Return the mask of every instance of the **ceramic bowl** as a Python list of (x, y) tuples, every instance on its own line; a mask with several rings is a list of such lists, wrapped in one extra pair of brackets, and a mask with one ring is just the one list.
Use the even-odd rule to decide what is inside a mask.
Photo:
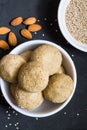
[(73, 37), (72, 37), (67, 28), (65, 18), (66, 9), (70, 1), (71, 0), (61, 0), (58, 8), (58, 11), (57, 15), (59, 27), (62, 33), (65, 38), (71, 45), (77, 49), (78, 49), (84, 52), (87, 52), (87, 44), (84, 43), (84, 44), (78, 41)]
[(74, 82), (74, 88), (72, 94), (70, 96), (64, 103), (58, 104), (51, 103), (50, 101), (45, 100), (40, 107), (37, 108), (31, 111), (24, 109), (21, 108), (16, 105), (9, 91), (9, 84), (1, 78), (0, 81), (1, 79), (1, 90), (6, 100), (10, 106), (18, 112), (24, 115), (32, 117), (46, 117), (54, 114), (58, 112), (64, 108), (70, 101), (74, 94), (76, 86), (77, 78), (75, 66), (70, 56), (69, 55), (63, 48), (52, 42), (47, 41), (43, 40), (31, 40), (33, 41), (29, 41), (22, 44), (13, 49), (10, 53), (11, 54), (19, 54), (24, 51), (29, 49), (30, 50), (35, 48), (43, 44), (47, 44), (51, 45), (55, 47), (62, 53), (63, 57), (63, 65), (67, 73), (67, 74), (71, 76)]

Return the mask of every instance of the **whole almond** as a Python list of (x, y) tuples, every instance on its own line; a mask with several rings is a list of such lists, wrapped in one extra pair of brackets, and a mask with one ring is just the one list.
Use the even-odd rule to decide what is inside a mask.
[(28, 25), (28, 30), (31, 32), (35, 32), (41, 30), (42, 28), (42, 26), (38, 24), (33, 24), (29, 26)]
[(8, 36), (8, 41), (11, 46), (16, 46), (17, 42), (17, 38), (15, 34), (12, 32), (10, 32)]
[(8, 50), (9, 48), (9, 46), (6, 41), (2, 40), (0, 40), (0, 48), (5, 49), (3, 50)]
[(11, 22), (12, 27), (13, 26), (17, 26), (21, 24), (23, 22), (23, 18), (21, 17), (18, 17), (14, 18)]
[(6, 34), (11, 31), (8, 27), (0, 27), (0, 35)]
[(32, 39), (32, 34), (26, 29), (22, 29), (21, 31), (21, 35), (26, 38), (28, 39)]
[(22, 22), (26, 25), (30, 25), (35, 23), (36, 22), (36, 18), (34, 17), (30, 17), (28, 18), (27, 18)]

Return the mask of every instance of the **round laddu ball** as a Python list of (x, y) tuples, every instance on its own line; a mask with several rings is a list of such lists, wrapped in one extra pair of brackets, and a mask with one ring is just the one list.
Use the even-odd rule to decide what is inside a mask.
[(31, 56), (31, 60), (34, 61), (38, 61), (42, 63), (44, 64), (42, 65), (46, 66), (44, 67), (48, 69), (49, 73), (49, 75), (52, 75), (56, 73), (58, 69), (61, 65), (62, 61), (62, 56), (59, 50), (53, 46), (49, 45), (42, 45), (38, 47), (33, 51), (33, 52)]
[(20, 54), (25, 60), (27, 63), (29, 61), (32, 51), (30, 50), (26, 50), (28, 51), (25, 51)]
[(18, 72), (20, 67), (25, 63), (26, 63), (26, 62), (21, 56), (13, 54), (10, 54), (6, 55), (1, 59), (0, 64), (0, 76), (5, 80), (12, 83), (16, 83), (18, 78)]
[(65, 69), (61, 64), (60, 69), (59, 67), (56, 73), (58, 74), (65, 73)]
[(27, 91), (31, 92), (35, 92), (42, 91), (47, 86), (49, 77), (48, 72), (41, 63), (33, 61), (34, 62), (29, 62), (25, 64), (20, 68), (18, 76), (18, 80), (21, 88), (22, 88)]
[(74, 84), (74, 83), (70, 76), (69, 76), (65, 74), (56, 74), (52, 76), (51, 76), (47, 87), (46, 88), (43, 92), (44, 93), (44, 97), (49, 100), (55, 103), (61, 103), (65, 101), (71, 94), (73, 90)]
[(32, 110), (38, 107), (43, 103), (44, 99), (42, 93), (43, 92), (32, 93), (25, 91), (19, 88), (21, 87), (17, 86), (15, 86), (14, 84), (10, 86), (10, 91), (15, 101), (15, 102), (19, 107), (24, 108), (28, 110)]

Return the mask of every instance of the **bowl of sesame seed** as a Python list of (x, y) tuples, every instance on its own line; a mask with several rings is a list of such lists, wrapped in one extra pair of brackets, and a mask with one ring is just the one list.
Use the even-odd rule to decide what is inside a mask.
[(58, 8), (58, 15), (57, 13), (59, 27), (62, 33), (65, 38), (71, 45), (77, 49), (78, 49), (84, 52), (87, 52), (87, 1), (85, 0), (84, 1), (80, 0), (61, 0)]

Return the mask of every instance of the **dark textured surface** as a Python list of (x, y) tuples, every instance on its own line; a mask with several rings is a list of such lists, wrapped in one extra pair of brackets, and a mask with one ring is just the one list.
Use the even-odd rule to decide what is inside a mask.
[[(18, 129), (23, 130), (54, 130), (86, 130), (87, 128), (87, 54), (76, 49), (69, 45), (63, 37), (60, 32), (58, 26), (56, 19), (57, 19), (57, 12), (59, 1), (60, 0), (0, 0), (0, 26), (7, 26), (11, 28), (16, 34), (18, 39), (18, 44), (20, 44), (28, 40), (20, 36), (19, 31), (20, 29), (26, 27), (23, 25), (21, 25), (15, 28), (9, 25), (10, 20), (15, 17), (20, 16), (24, 18), (32, 16), (34, 16), (41, 21), (38, 22), (43, 26), (43, 29), (39, 32), (37, 34), (33, 34), (33, 39), (43, 39), (51, 41), (62, 46), (69, 53), (73, 60), (75, 64), (77, 71), (78, 79), (76, 91), (74, 95), (74, 96), (70, 102), (63, 110), (56, 114), (52, 116), (46, 118), (42, 118), (40, 119), (27, 117), (20, 114), (15, 111), (11, 108), (9, 106), (0, 92), (0, 129), (3, 130), (11, 130), (9, 129), (16, 130)], [(1, 57), (9, 52), (10, 51), (6, 51), (0, 50), (0, 57)], [(5, 36), (0, 36), (0, 40), (1, 39), (7, 40), (7, 35), (3, 35)], [(46, 21), (45, 17), (46, 18), (48, 19)]]

